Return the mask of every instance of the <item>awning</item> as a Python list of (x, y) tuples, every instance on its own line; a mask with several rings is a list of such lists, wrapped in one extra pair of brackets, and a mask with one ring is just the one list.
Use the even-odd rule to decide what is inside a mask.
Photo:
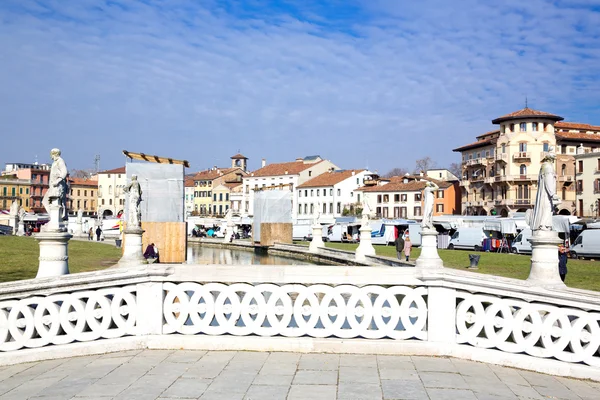
[(568, 233), (570, 230), (570, 220), (569, 216), (566, 216), (556, 215), (552, 217), (553, 229), (554, 230), (558, 232)]

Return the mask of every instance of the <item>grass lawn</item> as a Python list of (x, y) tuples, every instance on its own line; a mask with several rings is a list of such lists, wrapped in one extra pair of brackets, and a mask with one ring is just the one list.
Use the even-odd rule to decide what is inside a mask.
[[(32, 237), (0, 236), (0, 282), (12, 281), (35, 278), (38, 268), (39, 246), (37, 241)], [(68, 248), (69, 256), (69, 269), (70, 273), (85, 272), (104, 269), (116, 263), (121, 258), (121, 249), (109, 244), (87, 241), (70, 240)]]
[[(457, 250), (439, 250), (439, 254), (447, 268), (464, 269), (470, 265), (468, 254), (477, 254), (481, 256), (478, 266), (478, 270), (472, 272), (526, 280), (529, 274), (530, 264), (530, 256), (522, 255), (490, 253), (482, 252), (476, 253), (471, 251)], [(565, 282), (568, 287), (600, 291), (600, 261), (577, 260), (569, 259), (567, 264), (568, 272)], [(375, 245), (376, 255), (385, 256), (396, 258), (395, 246)], [(334, 248), (351, 251), (355, 250), (358, 244), (327, 242), (326, 247)], [(420, 255), (420, 248), (414, 248), (410, 258), (412, 262)]]

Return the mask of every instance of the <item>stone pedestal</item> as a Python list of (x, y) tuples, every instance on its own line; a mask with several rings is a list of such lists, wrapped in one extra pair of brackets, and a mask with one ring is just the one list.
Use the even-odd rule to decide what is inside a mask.
[(562, 242), (556, 231), (534, 231), (532, 238), (528, 239), (531, 243), (532, 249), (531, 264), (530, 273), (527, 281), (532, 284), (541, 286), (548, 285), (557, 285), (564, 286), (558, 271), (558, 247)]
[(73, 235), (76, 236), (83, 236), (83, 223), (81, 222), (79, 222), (75, 224), (75, 227), (73, 231)]
[(133, 229), (126, 229), (123, 231), (124, 239), (124, 244), (123, 255), (117, 264), (124, 267), (140, 265), (146, 262), (143, 255), (142, 235), (144, 231), (140, 228), (135, 228)]
[(62, 219), (63, 215), (63, 207), (51, 204), (49, 212), (49, 222), (42, 226), (41, 231), (44, 232), (67, 232), (67, 228), (64, 223)]
[(312, 225), (312, 239), (309, 245), (309, 252), (314, 253), (318, 253), (319, 249), (317, 248), (325, 246), (324, 245), (324, 243), (322, 239), (322, 225), (317, 223)]
[(363, 223), (360, 229), (360, 241), (359, 245), (356, 250), (355, 255), (356, 261), (362, 262), (366, 261), (366, 255), (376, 255), (375, 250), (372, 244), (371, 238), (371, 234), (372, 230), (368, 221), (365, 223)]
[(438, 253), (437, 244), (437, 240), (438, 232), (434, 229), (428, 229), (424, 228), (421, 232), (421, 253), (419, 257), (416, 261), (416, 266), (423, 268), (443, 268), (443, 263)]
[(9, 221), (9, 226), (13, 228), (12, 233), (13, 235), (17, 235), (18, 227), (18, 218), (11, 215)]
[(23, 221), (19, 221), (17, 233), (17, 236), (25, 236), (25, 228), (24, 223)]
[(56, 231), (55, 232), (45, 231), (35, 235), (36, 240), (38, 240), (40, 248), (39, 265), (38, 272), (35, 278), (54, 277), (69, 274), (68, 261), (68, 241), (73, 237), (69, 233)]

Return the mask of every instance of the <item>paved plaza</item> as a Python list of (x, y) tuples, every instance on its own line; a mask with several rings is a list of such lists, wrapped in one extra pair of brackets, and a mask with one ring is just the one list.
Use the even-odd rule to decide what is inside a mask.
[(427, 357), (243, 352), (139, 350), (101, 355), (54, 360), (0, 367), (0, 399), (37, 399), (42, 400), (61, 399), (87, 400), (132, 399), (136, 400), (155, 399), (252, 400), (407, 399), (479, 399), (483, 400), (518, 399), (600, 399), (600, 383), (555, 377), (526, 371), (455, 359)]

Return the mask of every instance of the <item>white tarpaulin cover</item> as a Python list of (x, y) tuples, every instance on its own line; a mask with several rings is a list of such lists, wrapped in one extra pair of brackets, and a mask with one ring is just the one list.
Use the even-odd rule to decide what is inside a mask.
[(256, 191), (254, 197), (254, 220), (252, 232), (254, 241), (260, 241), (260, 223), (292, 223), (292, 193), (287, 190), (267, 190), (265, 191)]
[(570, 220), (569, 216), (555, 215), (552, 218), (553, 226), (553, 230), (560, 232), (569, 233), (570, 229)]
[(516, 235), (517, 232), (515, 220), (511, 218), (497, 218), (485, 220), (484, 226), (484, 230), (492, 231), (496, 231), (500, 232), (505, 235), (510, 234)]

